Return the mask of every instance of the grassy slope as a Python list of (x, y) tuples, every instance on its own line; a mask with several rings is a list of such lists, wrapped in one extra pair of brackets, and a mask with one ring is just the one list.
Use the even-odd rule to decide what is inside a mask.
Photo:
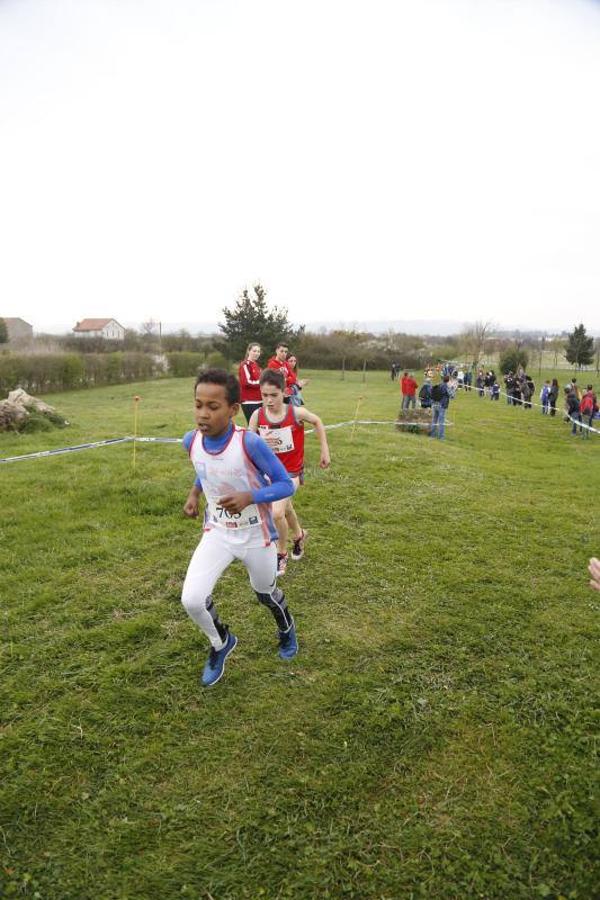
[[(600, 549), (598, 440), (571, 439), (562, 422), (472, 396), (460, 396), (451, 407), (449, 439), (443, 444), (378, 426), (332, 431), (333, 468), (325, 474), (315, 469), (316, 442), (310, 438), (308, 479), (297, 504), (312, 534), (305, 561), (292, 565), (284, 585), (298, 624), (302, 654), (289, 666), (278, 661), (272, 621), (252, 599), (242, 568), (233, 566), (218, 586), (217, 605), (241, 639), (222, 683), (206, 693), (197, 684), (207, 645), (180, 607), (179, 590), (199, 529), (179, 513), (192, 475), (178, 446), (141, 445), (136, 475), (131, 474), (131, 446), (106, 448), (65, 457), (1, 466), (2, 629), (7, 638), (2, 659), (0, 767), (7, 773), (0, 802), (0, 884), (7, 895), (66, 898), (227, 897), (482, 897), (593, 896), (599, 882), (597, 809), (598, 596), (586, 588), (585, 560)], [(131, 396), (140, 390), (143, 434), (178, 436), (191, 425), (191, 385), (186, 379), (50, 397), (73, 424), (65, 432), (0, 438), (0, 456), (131, 432)], [(329, 422), (352, 418), (361, 392), (361, 417), (394, 418), (398, 390), (382, 375), (347, 377), (323, 372), (306, 389), (307, 402)]]

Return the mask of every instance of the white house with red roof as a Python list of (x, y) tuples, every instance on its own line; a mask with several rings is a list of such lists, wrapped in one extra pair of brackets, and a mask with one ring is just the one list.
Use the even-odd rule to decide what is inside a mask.
[(78, 336), (110, 339), (111, 340), (124, 340), (125, 328), (113, 318), (101, 318), (95, 319), (89, 318), (78, 322), (73, 329), (73, 333)]

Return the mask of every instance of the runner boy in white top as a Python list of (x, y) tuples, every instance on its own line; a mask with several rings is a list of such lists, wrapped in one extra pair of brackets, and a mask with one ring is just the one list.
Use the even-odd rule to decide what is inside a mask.
[(204, 686), (213, 685), (222, 677), (226, 658), (237, 645), (237, 638), (219, 619), (212, 598), (213, 587), (225, 569), (236, 559), (241, 560), (249, 573), (250, 581), (259, 601), (269, 609), (275, 618), (279, 632), (279, 655), (285, 659), (293, 657), (298, 649), (294, 623), (283, 593), (276, 585), (276, 546), (277, 532), (271, 516), (271, 504), (293, 494), (293, 485), (283, 466), (260, 438), (234, 425), (233, 420), (239, 409), (240, 387), (236, 378), (222, 370), (207, 370), (197, 377), (195, 389), (195, 406), (197, 429), (185, 435), (184, 441), (197, 475), (184, 507), (184, 513), (191, 518), (199, 516), (199, 497), (205, 495), (204, 534), (190, 562), (182, 591), (182, 603), (190, 616), (206, 634), (212, 646), (202, 677)]

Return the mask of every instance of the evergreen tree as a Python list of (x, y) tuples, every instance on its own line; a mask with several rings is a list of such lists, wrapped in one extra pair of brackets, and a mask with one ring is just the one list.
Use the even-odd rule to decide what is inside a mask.
[(504, 374), (511, 372), (517, 372), (519, 366), (526, 370), (528, 363), (528, 355), (525, 349), (514, 344), (505, 349), (501, 355), (499, 361), (500, 371)]
[(245, 288), (233, 309), (223, 308), (224, 321), (218, 325), (226, 340), (222, 342), (222, 350), (228, 358), (237, 361), (243, 359), (248, 343), (257, 342), (263, 349), (263, 358), (271, 356), (274, 352), (276, 344), (280, 341), (291, 342), (305, 331), (303, 326), (296, 330), (289, 321), (287, 308), (269, 308), (266, 301), (266, 292), (262, 285), (258, 284), (253, 287), (253, 295)]
[(2, 318), (0, 318), (0, 344), (7, 343), (8, 341), (8, 332), (5, 320)]
[(587, 337), (585, 326), (581, 324), (575, 328), (573, 332), (568, 334), (568, 342), (565, 346), (565, 355), (568, 361), (580, 368), (592, 363), (594, 356), (594, 340), (592, 336)]

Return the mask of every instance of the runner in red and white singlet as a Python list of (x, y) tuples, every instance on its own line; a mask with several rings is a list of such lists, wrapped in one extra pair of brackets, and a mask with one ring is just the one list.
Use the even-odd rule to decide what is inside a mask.
[(288, 404), (283, 404), (284, 415), (282, 421), (275, 421), (273, 417), (269, 417), (263, 405), (257, 412), (258, 434), (266, 440), (270, 447), (276, 454), (291, 476), (301, 478), (304, 466), (304, 423), (298, 419), (296, 413), (298, 408)]
[[(249, 430), (256, 432), (261, 436), (283, 464), (290, 475), (296, 491), (303, 479), (304, 461), (304, 422), (312, 425), (320, 443), (320, 468), (327, 468), (330, 464), (330, 456), (325, 429), (320, 418), (304, 406), (296, 407), (284, 404), (285, 379), (283, 373), (267, 368), (261, 374), (260, 381), (263, 407), (251, 415)], [(288, 558), (288, 536), (290, 529), (293, 544), (292, 559), (297, 560), (303, 556), (306, 533), (299, 522), (292, 501), (289, 497), (273, 503), (272, 515), (278, 532), (278, 575), (285, 574)]]

